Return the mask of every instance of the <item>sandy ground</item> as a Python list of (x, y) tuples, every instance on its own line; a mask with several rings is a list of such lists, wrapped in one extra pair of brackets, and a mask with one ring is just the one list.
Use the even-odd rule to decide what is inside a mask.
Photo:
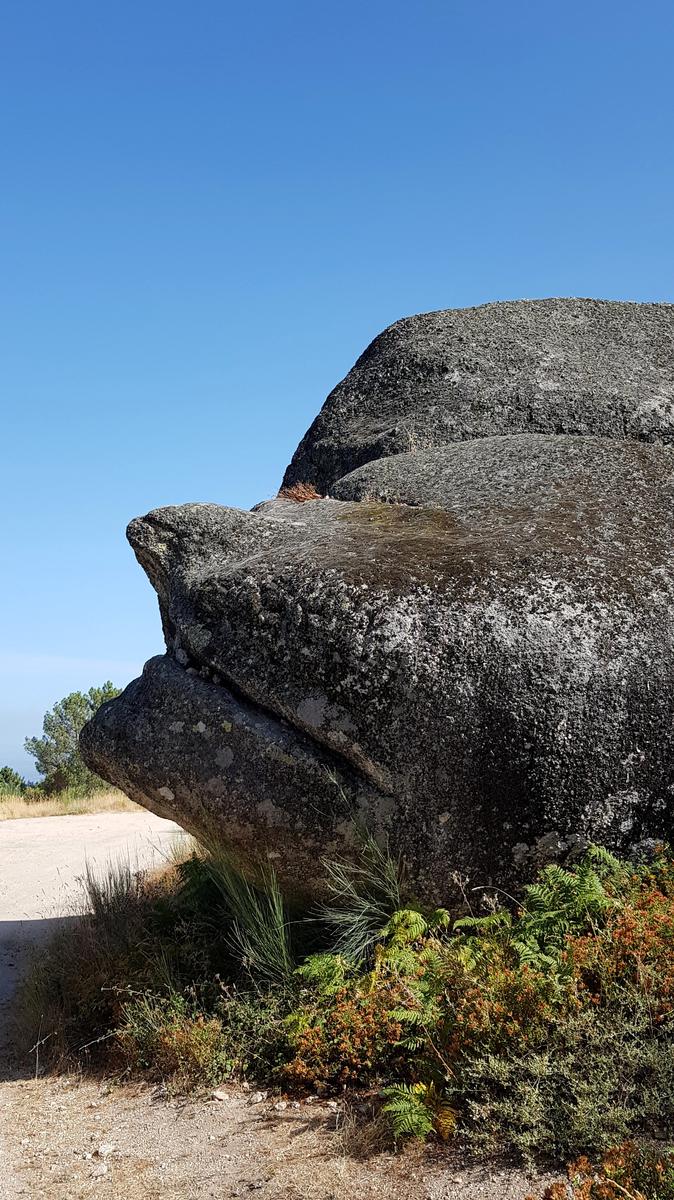
[(102, 871), (110, 860), (126, 860), (139, 868), (159, 864), (170, 850), (172, 843), (184, 835), (177, 825), (144, 811), (8, 820), (0, 823), (0, 1024), (2, 1020), (2, 1005), (11, 995), (29, 948), (50, 935), (59, 919), (78, 910), (81, 903), (81, 888), (78, 883), (88, 862), (93, 869)]
[(87, 861), (101, 870), (111, 858), (122, 856), (141, 867), (159, 863), (177, 834), (175, 826), (143, 812), (9, 821), (0, 824), (0, 985), (4, 990), (4, 1052), (0, 1057), (0, 1199), (86, 1200), (97, 1195), (118, 1200), (206, 1200), (257, 1194), (266, 1200), (520, 1200), (529, 1192), (539, 1194), (543, 1181), (489, 1165), (467, 1167), (443, 1149), (421, 1148), (406, 1154), (372, 1153), (366, 1158), (356, 1157), (354, 1139), (363, 1121), (348, 1118), (335, 1103), (300, 1102), (233, 1087), (187, 1101), (171, 1099), (160, 1090), (69, 1076), (26, 1078), (13, 1060), (7, 1040), (7, 1015), (16, 981), (29, 951), (52, 932), (55, 922), (82, 906), (77, 882)]
[(206, 1200), (257, 1195), (262, 1200), (522, 1200), (531, 1189), (539, 1193), (540, 1183), (529, 1182), (522, 1174), (489, 1167), (466, 1168), (443, 1152), (424, 1149), (404, 1154), (377, 1153), (363, 1160), (354, 1158), (339, 1134), (340, 1113), (318, 1103), (277, 1111), (274, 1099), (255, 1104), (256, 1094), (224, 1088), (224, 1100), (170, 1101), (149, 1091), (60, 1078), (0, 1087), (0, 1125), (5, 1135), (4, 1169), (0, 1175), (1, 1200), (44, 1197), (53, 1200), (87, 1200), (95, 1196), (126, 1200)]

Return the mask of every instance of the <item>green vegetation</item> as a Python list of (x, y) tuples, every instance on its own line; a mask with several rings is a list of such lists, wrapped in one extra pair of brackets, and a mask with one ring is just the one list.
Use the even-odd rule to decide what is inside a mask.
[(90, 793), (104, 786), (103, 781), (87, 768), (79, 752), (79, 735), (84, 726), (102, 704), (112, 699), (120, 693), (109, 680), (100, 687), (91, 687), (86, 693), (74, 692), (59, 700), (45, 716), (43, 723), (43, 736), (25, 738), (25, 750), (35, 758), (37, 770), (44, 777), (40, 785), (43, 792), (49, 794), (67, 789), (76, 790), (83, 794)]
[(0, 798), (6, 795), (10, 795), (14, 796), (23, 794), (29, 786), (26, 781), (19, 773), (9, 766), (3, 766), (0, 770)]
[[(452, 918), (444, 908), (431, 911), (411, 901), (398, 868), (368, 839), (361, 864), (326, 864), (329, 897), (315, 913), (298, 912), (286, 904), (272, 875), (246, 880), (228, 855), (214, 847), (199, 851), (161, 876), (144, 880), (119, 870), (104, 886), (88, 880), (90, 912), (76, 929), (60, 935), (26, 985), (22, 1004), (32, 1045), (40, 1034), (55, 1057), (84, 1055), (122, 1072), (143, 1072), (177, 1090), (247, 1076), (295, 1094), (308, 1090), (326, 1095), (360, 1087), (377, 1090), (393, 1139), (415, 1136), (456, 1137), (477, 1152), (508, 1151), (526, 1161), (565, 1162), (584, 1154), (600, 1156), (640, 1136), (671, 1136), (674, 1123), (674, 858), (663, 850), (647, 864), (633, 865), (592, 847), (572, 869), (549, 865), (523, 893), (518, 906)], [(614, 1197), (596, 1190), (577, 1191), (578, 1200)], [(673, 1196), (663, 1191), (646, 1194), (648, 1199)]]

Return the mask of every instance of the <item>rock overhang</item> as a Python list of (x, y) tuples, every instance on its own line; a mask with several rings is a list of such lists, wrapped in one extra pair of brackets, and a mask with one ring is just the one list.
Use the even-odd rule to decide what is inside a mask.
[[(284, 826), (313, 849), (348, 839), (343, 799), (409, 860), (420, 891), (446, 895), (455, 866), (488, 878), (509, 878), (540, 838), (598, 837), (613, 843), (667, 826), (672, 783), (673, 658), (671, 508), (674, 450), (664, 444), (609, 434), (519, 431), (465, 437), (365, 462), (332, 483), (330, 500), (267, 502), (252, 514), (206, 505), (174, 506), (130, 523), (129, 540), (159, 595), (170, 665), (150, 668), (149, 678), (115, 714), (115, 738), (100, 725), (83, 745), (102, 774), (121, 776), (137, 759), (133, 785), (141, 801), (148, 760), (123, 731), (146, 721), (168, 756), (168, 747), (154, 719), (162, 684), (174, 703), (199, 680), (207, 689), (203, 704), (218, 704), (213, 688), (236, 700), (252, 721), (246, 750), (260, 770), (232, 774), (226, 746), (213, 761), (201, 743), (182, 748), (186, 761), (200, 751), (210, 774), (174, 792), (172, 816), (184, 811), (196, 830), (210, 823), (242, 842), (241, 829), (265, 853)], [(267, 743), (252, 714), (282, 731), (315, 766), (303, 775), (287, 752), (276, 799)], [(329, 815), (328, 825), (299, 831), (287, 788), (293, 779), (306, 816), (316, 799)], [(653, 349), (645, 335), (640, 353), (663, 389), (669, 342)], [(343, 778), (337, 800), (326, 780)], [(254, 818), (241, 824), (241, 804)], [(207, 789), (198, 802), (193, 788)]]

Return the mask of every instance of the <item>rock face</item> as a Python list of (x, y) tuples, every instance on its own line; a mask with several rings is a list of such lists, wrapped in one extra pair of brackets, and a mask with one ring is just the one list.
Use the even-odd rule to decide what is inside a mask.
[[(161, 509), (130, 523), (128, 538), (159, 596), (168, 654), (147, 664), (143, 676), (97, 714), (81, 737), (88, 765), (142, 803), (199, 834), (218, 832), (248, 857), (271, 858), (285, 881), (311, 889), (320, 873), (320, 855), (353, 843), (355, 822), (362, 823), (404, 857), (417, 892), (434, 901), (452, 898), (457, 870), (476, 884), (512, 883), (529, 871), (536, 856), (590, 837), (622, 849), (646, 836), (671, 836), (674, 795), (674, 459), (672, 406), (674, 307), (551, 301), (437, 314), (402, 322), (378, 338), (344, 383), (331, 397), (295, 456), (285, 481), (306, 477), (331, 490), (331, 498), (298, 504), (279, 498), (250, 513), (203, 504)], [(404, 453), (370, 437), (376, 412), (383, 426), (406, 413), (425, 445)], [(476, 370), (452, 392), (428, 363), (447, 362), (459, 343)]]
[(283, 480), (286, 487), (298, 482), (313, 483), (321, 493), (328, 492), (339, 478), (365, 463), (380, 458), (498, 434), (563, 433), (674, 443), (674, 306), (562, 299), (489, 304), (471, 309), (434, 312), (400, 320), (377, 337), (331, 394), (300, 444)]

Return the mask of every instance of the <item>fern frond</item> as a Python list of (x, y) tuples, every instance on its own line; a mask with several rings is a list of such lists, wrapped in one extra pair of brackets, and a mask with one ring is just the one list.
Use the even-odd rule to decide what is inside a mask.
[(395, 1137), (403, 1136), (426, 1137), (434, 1128), (434, 1113), (426, 1102), (426, 1085), (415, 1085), (397, 1084), (385, 1088), (382, 1094), (387, 1098), (382, 1110), (389, 1116)]
[(509, 927), (512, 922), (511, 914), (506, 910), (499, 910), (481, 917), (467, 916), (456, 920), (453, 925), (453, 930), (468, 931), (479, 933), (490, 933), (496, 930)]
[(351, 964), (341, 956), (329, 953), (320, 953), (309, 956), (301, 966), (296, 969), (295, 975), (315, 988), (319, 995), (327, 997), (333, 995), (341, 989), (352, 970)]
[(423, 1018), (421, 1011), (413, 1009), (397, 1007), (389, 1011), (389, 1016), (395, 1021), (400, 1024), (414, 1026), (419, 1024)]
[(393, 913), (389, 921), (382, 931), (382, 937), (400, 945), (405, 945), (416, 942), (428, 932), (429, 926), (428, 922), (419, 911), (412, 909), (400, 909)]

